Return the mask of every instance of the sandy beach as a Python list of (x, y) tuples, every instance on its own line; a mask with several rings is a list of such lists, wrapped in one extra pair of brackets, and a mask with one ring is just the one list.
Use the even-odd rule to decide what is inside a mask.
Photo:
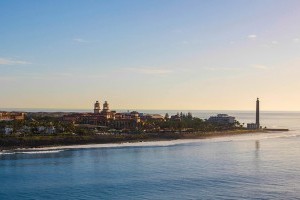
[(250, 131), (236, 132), (220, 132), (212, 134), (212, 133), (208, 134), (205, 136), (200, 136), (188, 134), (184, 138), (176, 139), (160, 139), (162, 140), (157, 139), (153, 140), (127, 141), (115, 143), (97, 144), (86, 144), (64, 145), (48, 146), (32, 148), (16, 148), (8, 149), (0, 151), (0, 155), (3, 154), (8, 154), (13, 152), (16, 153), (54, 153), (59, 152), (65, 150), (80, 149), (103, 148), (113, 148), (132, 147), (136, 147), (159, 146), (169, 146), (188, 143), (195, 143), (203, 141), (209, 141), (214, 140), (218, 141), (218, 139), (224, 140), (224, 141), (228, 140), (229, 141), (235, 138), (236, 140), (240, 136), (250, 136), (259, 135), (266, 132), (262, 131)]

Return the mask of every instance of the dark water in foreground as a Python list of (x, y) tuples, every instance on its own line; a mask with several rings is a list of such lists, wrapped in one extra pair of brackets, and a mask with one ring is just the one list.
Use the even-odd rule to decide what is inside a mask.
[[(147, 199), (295, 199), (300, 198), (300, 113), (272, 113), (263, 115), (263, 123), (270, 127), (286, 127), (293, 130), (287, 133), (273, 133), (253, 134), (204, 140), (192, 143), (163, 146), (159, 143), (155, 146), (151, 146), (89, 149), (57, 151), (42, 153), (0, 155), (0, 199)], [(241, 121), (250, 122), (254, 113), (234, 113)]]

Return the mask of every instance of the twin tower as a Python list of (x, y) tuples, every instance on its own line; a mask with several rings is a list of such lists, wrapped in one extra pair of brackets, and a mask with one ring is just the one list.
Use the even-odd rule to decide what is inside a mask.
[[(94, 114), (99, 114), (101, 110), (100, 108), (100, 104), (99, 101), (96, 101), (95, 105), (94, 103)], [(103, 105), (103, 110), (101, 111), (105, 112), (108, 112), (109, 110), (109, 105), (106, 100)]]

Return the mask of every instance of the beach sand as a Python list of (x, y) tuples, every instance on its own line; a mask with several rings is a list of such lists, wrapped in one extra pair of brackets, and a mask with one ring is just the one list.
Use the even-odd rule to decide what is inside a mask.
[(209, 141), (213, 140), (220, 141), (219, 139), (229, 141), (240, 136), (249, 136), (258, 135), (266, 132), (263, 131), (247, 131), (239, 132), (233, 131), (231, 132), (224, 132), (210, 133), (203, 136), (203, 135), (187, 134), (185, 138), (175, 139), (160, 139), (140, 141), (126, 141), (117, 143), (95, 144), (82, 144), (68, 145), (50, 146), (31, 148), (17, 148), (0, 151), (0, 154), (7, 154), (10, 152), (18, 152), (27, 153), (31, 152), (48, 153), (55, 153), (64, 150), (80, 149), (103, 148), (113, 148), (132, 147), (136, 147), (159, 146), (169, 146), (182, 144), (189, 143), (195, 143), (203, 141)]

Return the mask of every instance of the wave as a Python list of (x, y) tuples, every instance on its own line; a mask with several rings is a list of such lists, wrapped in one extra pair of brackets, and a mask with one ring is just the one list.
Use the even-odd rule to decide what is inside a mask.
[(29, 151), (17, 152), (15, 153), (22, 154), (42, 154), (57, 153), (64, 151), (62, 150), (46, 150), (44, 151)]
[(0, 152), (0, 155), (10, 155), (15, 154), (15, 152)]
[(40, 151), (23, 151), (7, 152), (0, 152), (0, 156), (2, 155), (6, 155), (21, 154), (48, 154), (55, 153), (59, 153), (65, 150), (42, 150)]

